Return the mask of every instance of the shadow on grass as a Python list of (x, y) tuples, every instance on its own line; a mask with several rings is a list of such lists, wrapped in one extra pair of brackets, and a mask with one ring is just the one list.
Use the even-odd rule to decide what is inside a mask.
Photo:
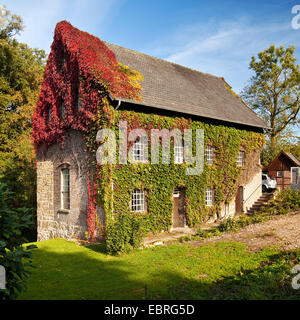
[(140, 257), (133, 262), (130, 255), (117, 257), (113, 257), (106, 254), (105, 245), (90, 245), (84, 250), (80, 247), (71, 248), (78, 252), (70, 252), (68, 247), (58, 252), (54, 252), (47, 247), (38, 249), (34, 254), (33, 260), (36, 267), (31, 276), (27, 292), (23, 293), (19, 299), (98, 299), (102, 300), (113, 299), (147, 299), (151, 300), (160, 299), (167, 300), (230, 299), (300, 299), (300, 292), (292, 289), (291, 284), (292, 277), (291, 268), (300, 261), (300, 253), (289, 253), (283, 252), (270, 256), (268, 260), (261, 263), (258, 267), (239, 271), (214, 281), (205, 274), (195, 278), (184, 276), (180, 272), (169, 269), (158, 270), (159, 268), (147, 271), (151, 262), (145, 261), (145, 265), (139, 261)]
[(292, 268), (296, 265), (300, 263), (300, 250), (295, 251), (282, 251), (277, 254), (271, 255), (268, 260), (262, 261), (257, 268), (247, 269), (241, 269), (240, 272), (232, 276), (224, 277), (214, 283), (211, 292), (215, 298), (220, 299), (243, 300), (300, 300), (300, 290), (293, 289), (292, 284), (292, 280), (295, 274), (292, 274)]
[(95, 252), (104, 254), (108, 254), (106, 247), (107, 246), (103, 243), (101, 243), (99, 244), (85, 245), (84, 247)]

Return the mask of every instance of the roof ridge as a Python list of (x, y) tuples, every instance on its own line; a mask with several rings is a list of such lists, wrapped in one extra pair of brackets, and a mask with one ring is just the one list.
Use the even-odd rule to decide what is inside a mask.
[(190, 67), (184, 66), (180, 64), (173, 62), (147, 54), (140, 51), (135, 50), (118, 45), (102, 40), (105, 44), (107, 44), (122, 48), (123, 49), (130, 51), (147, 56), (148, 57), (161, 61), (165, 63), (176, 65), (193, 71), (206, 75), (210, 76), (217, 79), (225, 81), (224, 78), (225, 77), (219, 77), (215, 75), (197, 70)]
[[(151, 72), (157, 72), (157, 68), (161, 68), (163, 72), (161, 74), (160, 81), (167, 81), (166, 89), (167, 93), (154, 85), (155, 81), (147, 83), (146, 89), (148, 90), (144, 98), (146, 98), (146, 105), (169, 110), (191, 114), (214, 119), (222, 119), (223, 121), (232, 122), (238, 124), (243, 124), (260, 128), (267, 128), (267, 123), (237, 95), (233, 94), (231, 90), (227, 90), (231, 87), (224, 78), (200, 71), (141, 52), (102, 40), (107, 47), (116, 55), (117, 61), (127, 64), (132, 68), (145, 73), (149, 79), (153, 80), (155, 76)], [(192, 88), (187, 92), (193, 96), (196, 92), (197, 102), (193, 103), (189, 98), (182, 102), (177, 93), (180, 92), (184, 95), (180, 89), (183, 84), (188, 85), (187, 89)], [(175, 78), (170, 81), (166, 80), (168, 73), (175, 77), (181, 75), (183, 83), (178, 83)], [(197, 80), (202, 87), (202, 96), (197, 88), (198, 84), (194, 86), (190, 86), (192, 80), (193, 85)], [(167, 99), (171, 93), (170, 102), (173, 108), (168, 108), (164, 105), (169, 101)], [(200, 111), (199, 107), (207, 105), (207, 110)], [(178, 103), (182, 104), (184, 109), (177, 107)], [(174, 88), (180, 91), (173, 92)], [(222, 90), (226, 90), (227, 95)], [(163, 103), (158, 99), (163, 99)], [(168, 86), (169, 81), (172, 84)], [(224, 103), (227, 104), (226, 108)]]

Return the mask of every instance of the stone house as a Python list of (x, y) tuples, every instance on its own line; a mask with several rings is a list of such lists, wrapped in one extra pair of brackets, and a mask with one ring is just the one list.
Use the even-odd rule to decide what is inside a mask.
[(285, 151), (281, 151), (274, 159), (270, 164), (262, 170), (272, 176), (276, 179), (277, 183), (277, 187), (281, 189), (281, 190), (288, 189), (292, 186), (300, 184), (300, 160), (294, 155)]
[[(57, 25), (38, 104), (33, 119), (33, 139), (35, 143), (37, 156), (37, 200), (38, 240), (60, 237), (69, 238), (103, 237), (108, 224), (112, 225), (127, 216), (144, 221), (148, 232), (156, 232), (196, 226), (207, 221), (212, 221), (247, 211), (261, 195), (261, 177), (260, 152), (264, 142), (263, 133), (266, 125), (231, 89), (224, 79), (102, 41), (73, 27), (64, 21)], [(96, 133), (104, 122), (112, 127), (118, 120), (126, 120), (131, 129), (141, 127), (146, 129), (199, 128), (204, 129), (204, 171), (196, 176), (188, 176), (184, 174), (186, 168), (184, 148), (171, 139), (171, 164), (155, 164), (145, 163), (147, 150), (141, 139), (135, 139), (131, 144), (133, 152), (133, 163), (100, 166), (95, 164), (96, 156), (95, 150)], [(126, 92), (124, 83), (131, 73), (127, 70), (136, 70), (144, 77), (141, 83), (140, 100), (113, 90), (113, 85), (124, 76), (122, 92)], [(118, 62), (122, 64), (125, 75), (111, 72), (104, 80), (105, 72), (110, 72)], [(95, 68), (102, 69), (96, 75)]]

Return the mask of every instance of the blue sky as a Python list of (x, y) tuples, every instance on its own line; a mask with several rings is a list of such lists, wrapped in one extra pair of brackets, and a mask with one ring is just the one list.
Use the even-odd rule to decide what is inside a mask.
[(243, 88), (252, 73), (248, 68), (251, 56), (268, 47), (273, 43), (277, 45), (295, 45), (298, 63), (300, 63), (300, 29), (296, 30), (292, 28), (291, 21), (294, 16), (291, 11), (294, 5), (300, 5), (300, 0), (290, 1), (279, 0), (265, 1), (240, 1), (228, 0), (224, 1), (162, 0), (51, 0), (10, 0), (0, 1), (1, 4), (6, 4), (7, 8), (13, 12), (22, 16), (26, 28), (18, 39), (28, 44), (32, 47), (42, 48), (49, 52), (53, 37), (53, 33), (56, 23), (61, 20), (67, 20), (80, 29), (97, 36), (103, 40), (136, 50), (192, 68), (219, 76), (223, 76), (237, 93)]

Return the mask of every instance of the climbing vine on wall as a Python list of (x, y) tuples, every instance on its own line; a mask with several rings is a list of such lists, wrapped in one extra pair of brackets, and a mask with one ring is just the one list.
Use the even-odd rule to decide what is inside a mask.
[(141, 88), (136, 79), (138, 73), (117, 62), (114, 53), (98, 38), (74, 28), (65, 20), (56, 25), (54, 39), (47, 63), (38, 103), (32, 120), (33, 124), (32, 138), (35, 145), (43, 144), (48, 146), (56, 142), (62, 142), (67, 128), (71, 128), (79, 131), (87, 132), (95, 119), (95, 114), (101, 100), (108, 93), (115, 97), (139, 100)]
[[(54, 38), (47, 64), (37, 106), (32, 119), (32, 139), (36, 148), (42, 145), (48, 147), (55, 143), (63, 143), (68, 129), (80, 130), (84, 134), (88, 147), (86, 152), (90, 169), (89, 173), (88, 194), (89, 204), (87, 214), (87, 223), (90, 239), (94, 236), (96, 186), (97, 170), (91, 168), (97, 168), (93, 162), (94, 156), (89, 148), (89, 140), (95, 128), (99, 107), (102, 113), (108, 111), (101, 101), (109, 94), (114, 97), (125, 98), (140, 100), (141, 87), (139, 83), (143, 78), (138, 72), (130, 69), (117, 61), (113, 52), (99, 39), (85, 32), (80, 31), (67, 22), (63, 21), (56, 25)], [(108, 113), (106, 118), (110, 118)]]
[[(98, 187), (98, 204), (104, 208), (107, 217), (106, 234), (106, 241), (108, 248), (111, 252), (126, 251), (133, 247), (140, 245), (143, 238), (148, 232), (157, 232), (169, 230), (172, 224), (173, 201), (172, 196), (175, 187), (184, 187), (186, 192), (186, 212), (188, 225), (194, 227), (214, 216), (219, 217), (222, 206), (229, 203), (235, 195), (243, 171), (251, 170), (251, 162), (253, 165), (253, 154), (258, 152), (257, 162), (259, 155), (259, 151), (264, 143), (264, 137), (262, 133), (239, 129), (228, 126), (210, 124), (181, 117), (162, 116), (133, 111), (116, 110), (107, 103), (105, 108), (110, 109), (109, 118), (103, 121), (99, 127), (109, 127), (114, 130), (118, 141), (119, 121), (127, 121), (128, 134), (133, 128), (143, 128), (148, 134), (150, 147), (151, 129), (160, 129), (164, 128), (171, 130), (175, 128), (183, 129), (203, 129), (205, 133), (205, 146), (209, 143), (214, 145), (215, 160), (213, 165), (206, 165), (202, 174), (193, 176), (186, 175), (187, 164), (177, 164), (173, 162), (169, 165), (159, 164), (129, 164), (104, 165), (99, 168), (100, 176)], [(147, 203), (148, 211), (144, 213), (133, 213), (130, 206), (131, 194), (134, 189), (142, 189), (147, 190)], [(214, 188), (215, 202), (213, 207), (205, 207), (205, 192), (207, 188)], [(246, 165), (242, 168), (237, 166), (237, 156), (241, 147), (245, 152)], [(171, 160), (173, 156), (173, 141), (171, 141)], [(248, 173), (248, 179), (258, 170), (254, 168), (255, 172)], [(149, 146), (149, 160), (151, 157), (151, 150)], [(94, 136), (90, 141), (95, 141)], [(96, 144), (93, 151), (96, 152)]]
[[(142, 75), (118, 62), (113, 54), (101, 40), (73, 27), (64, 20), (57, 25), (36, 110), (33, 117), (33, 127), (32, 138), (36, 148), (43, 144), (47, 147), (55, 143), (63, 143), (66, 131), (72, 129), (82, 131), (87, 147), (86, 151), (89, 169), (87, 224), (90, 239), (94, 238), (98, 231), (105, 231), (107, 247), (112, 252), (123, 251), (139, 246), (145, 234), (169, 229), (172, 223), (173, 202), (172, 198), (173, 190), (177, 187), (184, 187), (186, 192), (186, 209), (187, 221), (190, 226), (196, 226), (211, 217), (219, 214), (222, 206), (233, 198), (243, 169), (237, 167), (237, 155), (241, 146), (245, 152), (246, 160), (251, 161), (252, 153), (262, 148), (264, 141), (263, 134), (227, 126), (210, 124), (181, 117), (162, 116), (131, 111), (115, 110), (109, 101), (108, 96), (140, 100)], [(96, 140), (97, 131), (101, 128), (113, 128), (118, 139), (118, 125), (120, 120), (127, 121), (129, 131), (135, 128), (143, 128), (150, 134), (150, 129), (205, 129), (205, 144), (210, 143), (214, 145), (216, 155), (214, 164), (210, 166), (206, 165), (202, 174), (193, 176), (186, 175), (186, 164), (115, 164), (97, 166), (95, 154), (98, 147)], [(147, 212), (142, 214), (133, 213), (130, 209), (131, 192), (136, 188), (147, 190)], [(205, 207), (205, 191), (209, 186), (215, 190), (215, 204), (212, 208)], [(96, 211), (97, 205), (105, 211), (106, 225), (99, 226)], [(173, 148), (171, 143), (171, 160), (173, 156)]]

